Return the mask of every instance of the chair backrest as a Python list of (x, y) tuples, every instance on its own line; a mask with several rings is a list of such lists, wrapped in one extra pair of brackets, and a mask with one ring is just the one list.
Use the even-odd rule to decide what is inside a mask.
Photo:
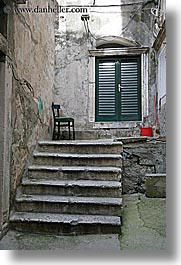
[(58, 104), (54, 104), (52, 101), (52, 107), (53, 115), (54, 119), (55, 117), (59, 117), (60, 115), (60, 105)]

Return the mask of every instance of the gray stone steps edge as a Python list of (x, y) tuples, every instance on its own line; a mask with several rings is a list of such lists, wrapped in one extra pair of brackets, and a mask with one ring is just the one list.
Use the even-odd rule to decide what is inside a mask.
[(161, 177), (165, 177), (166, 179), (166, 173), (153, 173), (151, 174), (145, 174), (145, 177), (154, 177), (152, 178), (156, 177), (154, 178)]
[(79, 235), (108, 234), (120, 234), (121, 230), (121, 221), (119, 217), (105, 216), (96, 216), (88, 215), (90, 216), (78, 215), (80, 216), (72, 215), (67, 215), (43, 213), (33, 213), (33, 217), (31, 213), (20, 213), (16, 212), (11, 216), (10, 221), (10, 228), (17, 231), (26, 232), (24, 231), (45, 234), (51, 234), (55, 235), (64, 236), (68, 235), (71, 236)]
[(114, 225), (119, 226), (121, 225), (121, 221), (120, 217), (115, 216), (111, 216), (91, 215), (82, 215), (64, 214), (44, 213), (38, 213), (18, 212), (13, 212), (15, 213), (11, 213), (10, 220), (10, 222), (15, 222), (19, 221), (24, 222), (34, 222), (55, 223), (61, 223), (74, 225), (79, 224), (110, 224)]
[(34, 164), (43, 165), (52, 164), (50, 165), (59, 166), (97, 166), (97, 165), (101, 166), (117, 167), (121, 167), (122, 165), (122, 157), (121, 155), (113, 154), (82, 154), (62, 153), (58, 153), (52, 152), (54, 153), (46, 152), (35, 152), (33, 158), (34, 160)]
[(122, 171), (122, 169), (117, 167), (104, 167), (86, 166), (61, 166), (37, 165), (33, 165), (28, 167), (28, 170), (34, 171), (35, 170), (55, 171), (70, 172), (103, 172), (107, 173), (108, 172), (113, 173), (113, 172), (117, 173), (121, 173)]
[(62, 165), (64, 166), (58, 165), (51, 165), (40, 163), (40, 165), (35, 164), (31, 166), (29, 166), (27, 174), (28, 179), (36, 179), (57, 180), (78, 180), (107, 181), (116, 181), (120, 182), (121, 180), (122, 171), (121, 168), (117, 167), (107, 167), (101, 166), (103, 167), (91, 166), (85, 166), (87, 165), (82, 166), (78, 165), (79, 166), (71, 166), (73, 165), (68, 166)]
[(47, 179), (49, 180), (43, 179), (24, 179), (23, 178), (21, 187), (19, 187), (19, 193), (17, 194), (38, 195), (43, 195), (66, 196), (70, 196), (97, 197), (109, 197), (113, 198), (117, 197), (120, 198), (122, 193), (122, 186), (121, 182), (115, 181), (99, 181), (79, 180), (81, 181), (75, 180), (59, 180), (61, 181)]
[(85, 140), (75, 140), (73, 141), (39, 141), (38, 144), (40, 146), (45, 146), (43, 145), (52, 146), (63, 146), (61, 145), (70, 146), (121, 146), (123, 145), (122, 142), (118, 142), (111, 140), (104, 140), (106, 141), (100, 140), (89, 140), (91, 141)]
[(46, 142), (44, 141), (39, 143), (36, 151), (43, 152), (65, 153), (82, 154), (96, 154), (100, 153), (105, 154), (118, 154), (122, 153), (123, 149), (123, 148), (122, 144), (118, 143), (111, 142), (99, 141), (72, 141), (48, 141)]
[(88, 187), (95, 188), (108, 188), (112, 189), (117, 188), (121, 188), (122, 186), (121, 182), (115, 181), (100, 181), (82, 180), (45, 180), (27, 179), (23, 179), (22, 181), (22, 185), (25, 186), (41, 186), (66, 187), (80, 187), (84, 188)]
[(122, 159), (122, 155), (118, 154), (79, 154), (65, 153), (47, 152), (41, 152), (35, 151), (33, 155), (35, 157), (42, 157), (59, 158), (63, 158), (80, 159), (104, 159), (108, 158), (115, 159)]
[(43, 195), (26, 195), (22, 194), (18, 196), (17, 196), (15, 200), (16, 200), (16, 203), (32, 203), (36, 202), (49, 203), (58, 203), (75, 204), (98, 205), (117, 206), (122, 206), (122, 198), (116, 198), (96, 197), (85, 197), (67, 196), (63, 196)]

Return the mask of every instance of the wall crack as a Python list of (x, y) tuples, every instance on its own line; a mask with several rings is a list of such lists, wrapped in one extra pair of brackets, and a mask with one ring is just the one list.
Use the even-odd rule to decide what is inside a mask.
[(38, 44), (38, 41), (34, 38), (32, 30), (30, 26), (23, 15), (19, 13), (18, 12), (17, 16), (21, 22), (30, 32), (31, 38), (33, 43), (36, 45)]

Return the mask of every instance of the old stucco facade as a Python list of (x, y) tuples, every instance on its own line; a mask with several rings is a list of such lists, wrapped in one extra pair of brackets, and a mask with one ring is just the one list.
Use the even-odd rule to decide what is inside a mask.
[[(20, 182), (23, 173), (31, 159), (32, 152), (36, 145), (38, 139), (50, 138), (51, 134), (51, 104), (53, 96), (52, 92), (54, 79), (54, 14), (18, 13), (14, 11), (16, 7), (37, 7), (37, 1), (33, 0), (29, 1), (0, 1), (1, 8), (0, 35), (0, 74), (1, 78), (0, 89), (0, 96), (1, 100), (0, 109), (0, 123), (1, 127), (0, 134), (0, 152), (1, 156), (0, 161), (0, 232), (6, 227), (8, 219), (10, 201), (14, 198), (15, 191)], [(49, 0), (38, 0), (39, 6), (47, 7), (48, 2), (51, 7), (55, 1)]]
[[(112, 129), (112, 132), (116, 137), (128, 135), (140, 135), (139, 126), (151, 126), (155, 129), (160, 126), (163, 128), (164, 120), (162, 124), (158, 124), (158, 100), (159, 102), (157, 67), (157, 55), (153, 46), (156, 34), (153, 34), (156, 19), (155, 10), (161, 10), (158, 14), (164, 11), (162, 6), (161, 8), (159, 1), (128, 1), (120, 1), (111, 1), (111, 5), (116, 5), (113, 7), (106, 7), (102, 5), (102, 1), (95, 1), (95, 7), (91, 0), (85, 1), (68, 1), (69, 6), (78, 4), (87, 7), (87, 12), (90, 17), (88, 21), (89, 35), (86, 31), (84, 23), (81, 19), (81, 14), (63, 14), (61, 13), (57, 19), (56, 37), (55, 86), (54, 91), (55, 101), (61, 103), (64, 114), (75, 118), (77, 131), (81, 131), (82, 136), (82, 130), (88, 131), (89, 130), (94, 131), (104, 129), (104, 131)], [(137, 122), (96, 122), (95, 115), (95, 59), (98, 57), (118, 56), (129, 55), (141, 55), (141, 63), (142, 79), (141, 83), (142, 103), (142, 118)], [(114, 43), (118, 42), (124, 48), (117, 48), (99, 49), (100, 45)], [(67, 1), (59, 1), (62, 5), (66, 5)], [(110, 5), (109, 1), (105, 1), (104, 5)], [(161, 130), (163, 136), (165, 133), (165, 128)], [(162, 117), (159, 116), (162, 122)]]

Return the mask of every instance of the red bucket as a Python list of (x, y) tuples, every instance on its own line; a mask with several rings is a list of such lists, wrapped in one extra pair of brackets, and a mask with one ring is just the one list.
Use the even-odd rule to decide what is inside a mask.
[(152, 127), (146, 127), (144, 128), (140, 128), (141, 132), (141, 136), (147, 136), (152, 137), (153, 136), (153, 132)]

